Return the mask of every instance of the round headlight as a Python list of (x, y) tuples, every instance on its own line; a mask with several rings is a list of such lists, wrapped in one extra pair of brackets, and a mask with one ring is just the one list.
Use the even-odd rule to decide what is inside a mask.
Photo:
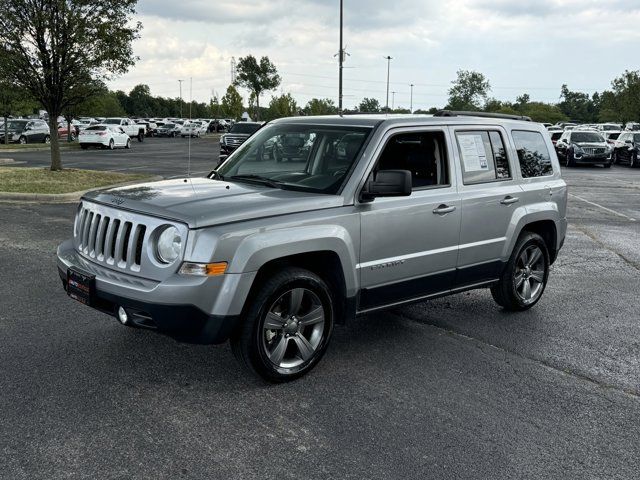
[(164, 263), (169, 264), (177, 260), (181, 252), (182, 240), (178, 230), (174, 226), (169, 226), (164, 229), (158, 238), (157, 245), (157, 250), (158, 258)]

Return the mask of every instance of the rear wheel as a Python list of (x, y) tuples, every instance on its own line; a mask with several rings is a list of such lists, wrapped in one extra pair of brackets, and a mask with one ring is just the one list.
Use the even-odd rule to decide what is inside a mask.
[(613, 150), (615, 151), (612, 154), (612, 161), (611, 159), (612, 164), (617, 164), (618, 162), (618, 155), (617, 151)]
[(544, 241), (539, 235), (531, 232), (523, 232), (519, 238), (508, 262), (497, 285), (491, 288), (492, 295), (495, 301), (507, 310), (520, 311), (529, 309), (539, 301), (544, 291), (548, 279), (550, 262), (548, 250)]
[(314, 368), (325, 352), (329, 342), (333, 326), (334, 310), (332, 296), (329, 288), (323, 280), (312, 272), (298, 268), (287, 268), (265, 280), (251, 298), (243, 316), (243, 322), (231, 340), (231, 346), (235, 356), (247, 370), (270, 382), (283, 382), (292, 380), (305, 374)]
[(636, 168), (640, 165), (638, 161), (637, 153), (635, 152), (633, 152), (630, 158), (630, 167), (632, 168)]
[(114, 150), (115, 146), (114, 140), (112, 138), (109, 142), (108, 148), (111, 150)]
[(44, 138), (43, 143), (48, 144), (50, 143), (50, 136), (48, 135), (47, 134)]
[(25, 145), (26, 143), (27, 145), (27, 138), (25, 136), (21, 136), (19, 139), (19, 144)]
[(127, 139), (125, 146), (126, 149), (130, 149), (131, 147), (131, 140), (129, 139)]
[(574, 157), (573, 152), (569, 151), (567, 151), (566, 162), (566, 166), (569, 167), (575, 167), (575, 161)]
[(145, 133), (144, 131), (139, 131), (137, 138), (139, 142), (143, 142), (144, 141)]

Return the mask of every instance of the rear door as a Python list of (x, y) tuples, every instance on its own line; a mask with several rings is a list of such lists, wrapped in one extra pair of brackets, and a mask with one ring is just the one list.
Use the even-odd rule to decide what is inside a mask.
[(462, 210), (459, 252), (457, 264), (458, 271), (455, 282), (457, 287), (473, 285), (496, 279), (501, 270), (507, 235), (514, 211), (521, 203), (522, 190), (514, 173), (514, 161), (508, 151), (507, 132), (500, 126), (481, 127), (475, 126), (461, 126), (451, 128), (456, 147), (455, 153), (459, 168), (458, 180), (462, 199)]

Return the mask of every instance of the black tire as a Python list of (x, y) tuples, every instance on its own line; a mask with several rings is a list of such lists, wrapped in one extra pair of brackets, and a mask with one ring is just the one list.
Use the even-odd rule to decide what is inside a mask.
[(43, 140), (43, 143), (48, 144), (50, 143), (50, 136), (48, 135), (46, 135)]
[[(293, 380), (302, 376), (315, 367), (324, 354), (330, 341), (335, 314), (334, 304), (330, 289), (324, 281), (312, 272), (300, 268), (288, 267), (264, 279), (251, 294), (242, 316), (242, 322), (231, 338), (231, 347), (234, 354), (243, 367), (253, 374), (269, 382), (279, 383)], [(289, 367), (283, 367), (275, 364), (269, 359), (268, 342), (282, 343), (283, 339), (285, 344), (282, 362), (286, 353), (298, 348), (296, 338), (284, 339), (286, 328), (279, 332), (268, 330), (264, 325), (268, 315), (281, 302), (293, 290), (303, 290), (319, 301), (315, 308), (321, 307), (324, 316), (323, 323), (317, 327), (317, 344), (310, 357), (303, 361), (302, 354), (294, 359), (301, 364)], [(297, 312), (307, 308), (301, 298)], [(283, 313), (283, 321), (289, 318), (297, 322), (296, 314), (289, 317)], [(303, 328), (316, 328), (313, 324)], [(268, 340), (267, 335), (275, 335)], [(310, 312), (297, 318), (301, 319)], [(292, 338), (298, 334), (291, 334)]]
[(635, 152), (633, 152), (630, 157), (630, 161), (629, 162), (630, 168), (637, 168), (640, 164), (638, 161), (637, 153)]
[(603, 164), (603, 167), (606, 168), (611, 168), (611, 164), (612, 166), (611, 162), (610, 162)]
[(115, 146), (114, 140), (112, 139), (111, 139), (108, 146), (109, 150), (114, 150)]
[(25, 136), (21, 136), (18, 141), (18, 143), (24, 145), (28, 143), (27, 138)]
[(566, 166), (569, 167), (574, 167), (576, 166), (574, 156), (572, 152), (568, 151), (567, 150), (566, 159)]
[(131, 141), (132, 140), (128, 139), (125, 146), (125, 149), (131, 149)]
[(145, 137), (144, 131), (139, 131), (137, 138), (139, 142), (143, 142), (144, 140), (144, 135)]
[(613, 154), (612, 152), (612, 158), (611, 163), (613, 164), (617, 164), (619, 160), (618, 159), (618, 155), (617, 151), (614, 150)]
[[(522, 311), (530, 309), (539, 301), (543, 294), (548, 280), (550, 260), (548, 249), (542, 237), (535, 233), (524, 231), (518, 239), (508, 262), (503, 271), (498, 284), (491, 288), (492, 295), (495, 301), (506, 310), (515, 311)], [(525, 274), (520, 267), (520, 260), (524, 252), (535, 248), (541, 252), (540, 264), (544, 266), (540, 286), (534, 297), (527, 301), (524, 300), (518, 291), (518, 287), (517, 282), (521, 274), (527, 278), (523, 281), (529, 282), (529, 278), (534, 276), (529, 274), (540, 270), (529, 270)]]
[(88, 147), (88, 145), (82, 144), (80, 145), (81, 149), (86, 150)]

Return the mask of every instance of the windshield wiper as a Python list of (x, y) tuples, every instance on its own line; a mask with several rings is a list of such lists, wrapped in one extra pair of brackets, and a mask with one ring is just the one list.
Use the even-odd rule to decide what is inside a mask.
[(282, 188), (285, 182), (282, 182), (258, 175), (250, 174), (246, 175), (235, 175), (230, 177), (229, 180), (249, 181), (266, 185), (273, 188)]

